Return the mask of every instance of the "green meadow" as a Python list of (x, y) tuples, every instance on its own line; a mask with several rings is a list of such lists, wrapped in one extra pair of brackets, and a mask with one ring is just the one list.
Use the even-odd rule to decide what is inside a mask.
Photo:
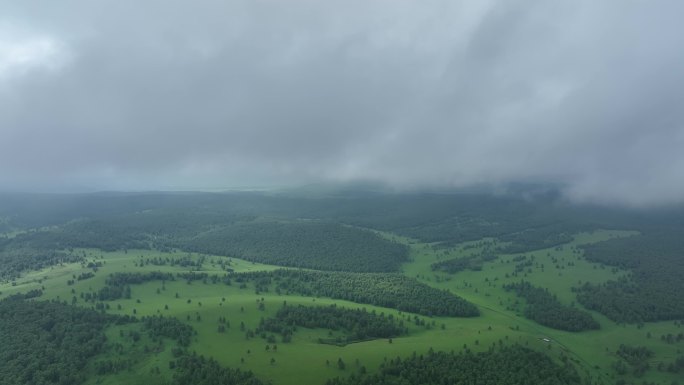
[[(276, 385), (323, 384), (327, 379), (357, 372), (363, 367), (370, 372), (376, 371), (386, 359), (434, 350), (457, 351), (466, 347), (474, 351), (483, 351), (496, 344), (518, 343), (547, 352), (558, 359), (566, 357), (575, 362), (582, 373), (602, 383), (615, 383), (617, 378), (611, 367), (620, 344), (645, 346), (656, 352), (650, 363), (652, 368), (660, 362), (671, 362), (684, 348), (684, 342), (669, 344), (659, 339), (662, 334), (682, 332), (680, 326), (670, 322), (658, 322), (641, 325), (619, 325), (596, 312), (588, 311), (601, 325), (600, 331), (568, 332), (547, 328), (522, 316), (524, 301), (501, 287), (505, 284), (524, 280), (548, 289), (564, 304), (582, 308), (574, 299), (572, 288), (585, 282), (600, 283), (626, 275), (627, 271), (587, 262), (578, 246), (637, 234), (629, 231), (600, 230), (590, 233), (575, 234), (573, 241), (556, 247), (518, 254), (503, 254), (486, 263), (477, 271), (466, 270), (451, 274), (433, 271), (431, 265), (436, 262), (481, 253), (497, 244), (497, 240), (489, 238), (445, 248), (388, 233), (382, 235), (410, 246), (410, 261), (402, 266), (402, 273), (434, 287), (447, 290), (476, 304), (482, 315), (473, 318), (429, 317), (420, 316), (430, 327), (408, 323), (409, 334), (390, 340), (379, 339), (340, 346), (319, 343), (319, 339), (331, 337), (328, 330), (298, 328), (290, 342), (283, 343), (278, 335), (275, 345), (259, 337), (247, 338), (244, 329), (255, 329), (261, 319), (272, 316), (283, 304), (328, 305), (366, 309), (413, 321), (414, 315), (390, 309), (333, 299), (277, 294), (272, 290), (257, 293), (252, 283), (243, 288), (233, 284), (181, 280), (145, 282), (131, 287), (131, 298), (105, 302), (109, 313), (141, 317), (159, 314), (176, 318), (191, 325), (197, 332), (189, 348), (197, 353), (215, 358), (223, 365), (252, 371), (260, 378)], [(17, 280), (0, 284), (1, 297), (43, 287), (43, 299), (57, 299), (85, 307), (94, 306), (80, 298), (81, 293), (94, 293), (105, 285), (106, 276), (116, 272), (186, 272), (189, 268), (180, 266), (140, 264), (140, 259), (187, 257), (193, 260), (204, 258), (203, 268), (193, 270), (223, 276), (226, 258), (182, 252), (165, 253), (146, 250), (129, 250), (125, 252), (104, 252), (97, 249), (76, 249), (86, 257), (86, 263), (63, 264), (25, 274)], [(107, 330), (108, 342), (112, 347), (98, 359), (117, 358), (134, 360), (134, 369), (100, 377), (91, 366), (90, 384), (155, 384), (171, 377), (169, 363), (174, 342), (168, 339), (160, 348), (144, 337), (135, 342), (123, 336), (137, 325), (113, 325)], [(230, 258), (228, 267), (236, 272), (275, 270), (280, 267)], [(667, 384), (680, 380), (675, 374), (650, 369), (639, 379)], [(87, 267), (87, 262), (102, 262), (92, 278), (77, 280), (71, 285), (66, 282), (94, 269)], [(522, 256), (534, 262), (515, 275), (516, 258)], [(223, 334), (218, 331), (219, 317), (225, 317), (229, 325)], [(340, 370), (336, 364), (341, 358), (346, 364), (346, 370)], [(113, 348), (117, 343), (124, 347), (118, 351)]]

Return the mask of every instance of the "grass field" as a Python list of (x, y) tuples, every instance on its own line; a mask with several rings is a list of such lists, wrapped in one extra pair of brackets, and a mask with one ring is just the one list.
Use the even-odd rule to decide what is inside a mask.
[[(516, 301), (525, 302), (503, 289), (502, 285), (518, 281), (523, 278), (535, 285), (548, 288), (561, 302), (583, 308), (575, 302), (571, 288), (583, 282), (597, 283), (617, 278), (629, 272), (588, 262), (582, 258), (578, 245), (597, 242), (615, 237), (629, 236), (637, 233), (624, 231), (598, 231), (591, 233), (577, 234), (572, 242), (559, 247), (512, 255), (501, 255), (497, 260), (486, 263), (481, 271), (465, 271), (452, 275), (432, 271), (430, 265), (439, 260), (467, 255), (482, 250), (477, 245), (482, 241), (470, 242), (448, 250), (446, 254), (441, 250), (437, 252), (428, 245), (413, 242), (412, 262), (404, 266), (404, 273), (436, 287), (449, 290), (479, 305), (484, 311), (480, 321), (486, 323), (496, 321), (489, 319), (495, 312), (510, 323), (520, 327), (520, 333), (550, 339), (552, 348), (557, 346), (584, 364), (594, 378), (600, 378), (612, 384), (613, 372), (609, 365), (617, 359), (614, 353), (621, 344), (646, 346), (656, 353), (650, 365), (654, 367), (660, 362), (671, 362), (684, 348), (684, 344), (668, 344), (660, 340), (659, 336), (669, 333), (678, 333), (683, 330), (672, 322), (647, 323), (641, 329), (634, 325), (620, 326), (595, 311), (590, 314), (601, 323), (601, 330), (576, 333), (560, 331), (545, 327), (522, 317), (518, 305), (516, 310), (509, 310)], [(532, 267), (530, 271), (512, 278), (516, 262), (511, 260), (518, 255), (534, 256), (535, 264), (543, 264), (544, 268)], [(651, 370), (639, 381), (646, 380), (668, 384), (679, 379), (676, 375)], [(497, 327), (503, 318), (497, 318)]]
[[(376, 370), (384, 359), (430, 350), (460, 350), (466, 346), (473, 350), (486, 350), (491, 344), (516, 342), (547, 351), (557, 357), (564, 354), (576, 361), (583, 371), (605, 383), (615, 383), (611, 363), (616, 360), (614, 353), (620, 344), (647, 346), (655, 352), (652, 367), (660, 361), (672, 361), (684, 347), (684, 343), (668, 344), (660, 340), (661, 334), (682, 332), (671, 322), (648, 323), (642, 327), (617, 325), (594, 311), (590, 313), (601, 323), (601, 330), (577, 333), (564, 332), (544, 327), (521, 316), (521, 305), (515, 295), (502, 289), (503, 284), (525, 279), (536, 285), (549, 288), (564, 304), (573, 304), (572, 287), (584, 282), (602, 282), (628, 273), (584, 261), (578, 245), (634, 234), (622, 231), (598, 231), (576, 235), (574, 241), (560, 247), (524, 253), (528, 258), (534, 255), (534, 264), (514, 277), (515, 255), (505, 255), (484, 264), (482, 271), (467, 271), (451, 274), (432, 271), (430, 265), (437, 261), (476, 253), (496, 241), (492, 239), (466, 243), (445, 249), (389, 234), (383, 234), (411, 246), (411, 261), (403, 266), (403, 273), (435, 287), (448, 290), (478, 305), (482, 314), (474, 318), (435, 317), (427, 320), (436, 324), (432, 329), (411, 325), (408, 335), (393, 339), (392, 343), (384, 339), (355, 343), (342, 347), (318, 343), (318, 339), (328, 337), (328, 330), (299, 329), (290, 343), (277, 343), (277, 352), (259, 336), (248, 340), (239, 325), (254, 329), (262, 317), (270, 317), (286, 300), (288, 304), (322, 305), (335, 303), (347, 307), (363, 307), (399, 317), (413, 316), (389, 309), (324, 298), (278, 295), (272, 292), (256, 294), (252, 286), (242, 289), (235, 285), (197, 281), (150, 282), (132, 286), (132, 298), (107, 302), (111, 313), (142, 316), (160, 314), (176, 317), (197, 329), (197, 335), (190, 348), (201, 354), (213, 357), (224, 365), (253, 371), (260, 378), (272, 381), (274, 385), (322, 384), (330, 377), (349, 375), (363, 365), (370, 371)], [(58, 299), (70, 302), (75, 295), (77, 305), (92, 306), (79, 298), (80, 292), (95, 292), (104, 285), (105, 277), (114, 272), (152, 271), (181, 272), (188, 269), (174, 266), (136, 266), (141, 256), (181, 257), (188, 253), (165, 253), (135, 250), (109, 253), (88, 249), (78, 251), (86, 256), (87, 260), (104, 262), (93, 277), (67, 286), (67, 281), (91, 269), (79, 264), (68, 264), (26, 274), (14, 283), (7, 282), (0, 285), (1, 296), (44, 287), (43, 299)], [(171, 340), (160, 351), (144, 352), (144, 346), (151, 343), (144, 338), (136, 343), (120, 338), (120, 331), (136, 325), (111, 326), (108, 332), (109, 340), (126, 345), (127, 356), (136, 362), (134, 369), (107, 376), (92, 376), (91, 384), (153, 384), (170, 375)], [(274, 269), (278, 267), (232, 259), (229, 267), (238, 272)], [(651, 369), (640, 379), (668, 384), (679, 379), (674, 375)], [(200, 270), (212, 274), (223, 274), (219, 257), (209, 256)], [(226, 317), (231, 326), (225, 333), (218, 333), (218, 317)], [(346, 371), (338, 370), (336, 363), (340, 358), (347, 364)], [(113, 350), (101, 357), (118, 356)], [(259, 301), (264, 303), (264, 310), (259, 310)]]

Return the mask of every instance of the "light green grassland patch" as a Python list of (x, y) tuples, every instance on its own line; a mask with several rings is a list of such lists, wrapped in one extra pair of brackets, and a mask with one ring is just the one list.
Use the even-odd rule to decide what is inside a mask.
[[(260, 337), (247, 340), (244, 332), (239, 329), (242, 321), (248, 330), (256, 328), (261, 318), (271, 316), (286, 302), (290, 305), (327, 305), (335, 303), (339, 306), (354, 308), (360, 307), (400, 317), (414, 316), (394, 310), (330, 299), (280, 295), (269, 293), (255, 294), (252, 285), (245, 289), (222, 284), (176, 281), (165, 283), (165, 291), (157, 281), (134, 286), (131, 299), (114, 301), (110, 305), (113, 313), (131, 314), (134, 307), (138, 316), (160, 314), (174, 316), (192, 325), (199, 333), (191, 348), (202, 354), (213, 357), (225, 365), (254, 371), (262, 378), (270, 380), (276, 384), (323, 383), (326, 378), (351, 374), (361, 366), (373, 371), (387, 358), (408, 355), (415, 351), (424, 352), (431, 348), (439, 350), (461, 350), (465, 344), (482, 350), (500, 338), (499, 334), (489, 331), (477, 319), (434, 318), (435, 326), (431, 331), (407, 322), (410, 332), (408, 336), (394, 338), (391, 344), (385, 339), (355, 343), (342, 347), (317, 343), (319, 338), (328, 338), (327, 330), (310, 330), (299, 328), (291, 343), (282, 343), (277, 335), (277, 352), (266, 350), (266, 345), (273, 346)], [(231, 327), (224, 333), (218, 333), (218, 317), (226, 317)], [(347, 365), (347, 369), (341, 372), (337, 367), (337, 361), (341, 358)], [(262, 298), (265, 305), (264, 312), (257, 308)], [(271, 366), (270, 359), (275, 357), (276, 363)], [(123, 309), (116, 310), (119, 303)], [(443, 322), (446, 329), (440, 329)], [(179, 298), (175, 298), (175, 293), (179, 293)], [(474, 345), (478, 339), (480, 346)], [(429, 318), (419, 317), (430, 322)]]

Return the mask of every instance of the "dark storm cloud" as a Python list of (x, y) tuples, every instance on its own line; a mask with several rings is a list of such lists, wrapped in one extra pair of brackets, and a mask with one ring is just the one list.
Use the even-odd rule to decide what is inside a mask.
[(401, 186), (457, 186), (527, 180), (560, 182), (573, 199), (640, 204), (679, 202), (684, 196), (684, 36), (678, 18), (684, 11), (681, 1), (330, 1), (74, 1), (68, 2), (0, 1), (0, 187), (15, 189), (80, 189), (219, 188), (250, 184), (280, 184), (312, 181), (379, 180)]

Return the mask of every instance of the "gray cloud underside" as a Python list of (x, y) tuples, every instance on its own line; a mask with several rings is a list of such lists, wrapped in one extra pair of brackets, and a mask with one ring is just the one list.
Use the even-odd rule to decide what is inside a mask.
[[(0, 188), (65, 189), (78, 185), (92, 188), (137, 189), (180, 187), (218, 188), (251, 183), (297, 183), (311, 181), (379, 180), (399, 186), (450, 186), (528, 180), (561, 182), (572, 199), (635, 204), (680, 203), (684, 197), (684, 54), (683, 2), (677, 1), (207, 1), (0, 1)], [(15, 51), (33, 41), (38, 53), (23, 60)]]

